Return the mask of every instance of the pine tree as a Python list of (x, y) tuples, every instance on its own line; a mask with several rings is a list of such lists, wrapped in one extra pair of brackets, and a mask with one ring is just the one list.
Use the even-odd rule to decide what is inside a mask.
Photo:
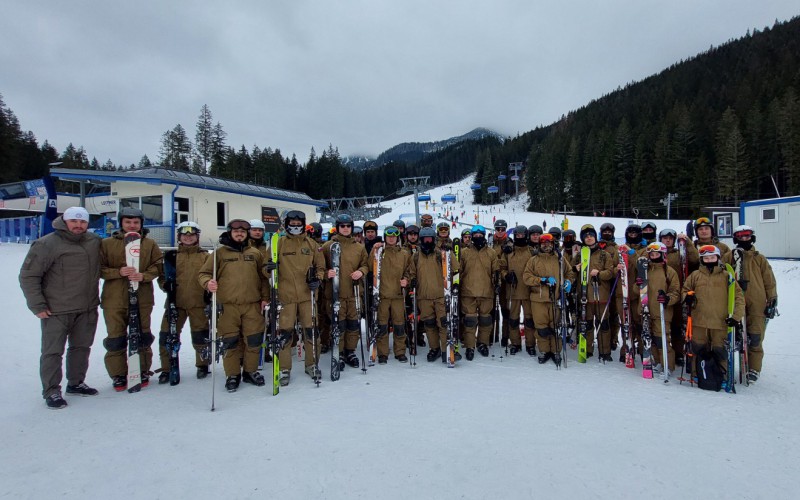
[(159, 162), (162, 166), (178, 170), (189, 171), (191, 162), (192, 144), (189, 140), (185, 130), (179, 123), (173, 129), (166, 132), (162, 135)]
[(195, 145), (197, 155), (196, 156), (199, 161), (193, 168), (196, 172), (205, 174), (208, 170), (208, 166), (212, 159), (215, 148), (214, 140), (215, 128), (212, 122), (212, 115), (208, 106), (204, 104), (201, 109), (196, 126)]
[(716, 157), (716, 166), (718, 185), (718, 194), (721, 198), (732, 201), (737, 207), (749, 184), (750, 179), (749, 170), (749, 163), (744, 139), (739, 129), (738, 119), (733, 109), (729, 108), (724, 112), (718, 127), (715, 149)]

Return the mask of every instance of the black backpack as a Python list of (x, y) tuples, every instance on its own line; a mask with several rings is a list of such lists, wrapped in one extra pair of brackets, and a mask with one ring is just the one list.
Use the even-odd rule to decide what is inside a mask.
[(722, 384), (726, 377), (726, 372), (722, 365), (718, 354), (709, 349), (705, 348), (699, 352), (696, 360), (697, 374), (697, 381), (699, 389), (709, 390), (719, 392), (722, 388)]

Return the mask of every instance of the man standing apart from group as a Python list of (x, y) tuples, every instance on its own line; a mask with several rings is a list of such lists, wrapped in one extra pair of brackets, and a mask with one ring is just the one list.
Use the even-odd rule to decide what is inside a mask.
[(68, 406), (61, 393), (62, 359), (67, 341), (69, 345), (66, 358), (67, 394), (86, 396), (96, 395), (98, 391), (85, 384), (84, 380), (88, 369), (90, 349), (93, 342), (98, 318), (97, 308), (99, 304), (98, 286), (100, 276), (99, 253), (101, 240), (97, 235), (88, 232), (89, 214), (83, 207), (71, 207), (52, 222), (54, 232), (34, 241), (21, 268), (19, 281), (29, 309), (41, 320), (42, 338), (40, 364), (40, 376), (43, 390), (42, 394), (49, 409), (60, 409)]

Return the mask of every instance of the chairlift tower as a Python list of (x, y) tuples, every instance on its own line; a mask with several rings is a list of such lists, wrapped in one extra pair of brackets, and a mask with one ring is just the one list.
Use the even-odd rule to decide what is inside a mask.
[(415, 219), (416, 226), (420, 223), (419, 204), (419, 195), (420, 191), (425, 191), (429, 189), (429, 176), (422, 176), (418, 177), (408, 177), (399, 179), (403, 185), (397, 192), (398, 195), (403, 195), (413, 191), (414, 197)]

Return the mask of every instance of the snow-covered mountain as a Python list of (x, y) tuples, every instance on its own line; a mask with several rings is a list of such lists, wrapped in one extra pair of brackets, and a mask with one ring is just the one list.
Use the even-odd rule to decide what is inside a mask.
[(388, 149), (374, 158), (367, 156), (350, 156), (343, 158), (343, 164), (355, 170), (367, 169), (394, 161), (402, 161), (411, 162), (419, 160), (429, 154), (443, 149), (455, 144), (469, 140), (475, 140), (487, 137), (495, 137), (503, 141), (501, 134), (485, 128), (477, 128), (465, 134), (440, 141), (426, 142), (408, 142), (399, 144)]

